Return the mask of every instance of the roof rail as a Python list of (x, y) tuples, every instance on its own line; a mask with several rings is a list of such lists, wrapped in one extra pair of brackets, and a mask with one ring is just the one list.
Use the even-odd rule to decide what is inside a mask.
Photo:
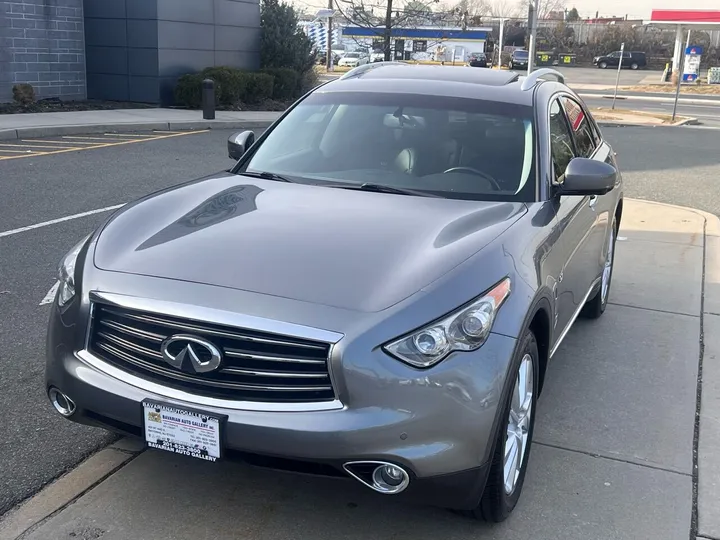
[(547, 68), (540, 68), (529, 73), (522, 83), (521, 88), (522, 92), (528, 90), (534, 87), (540, 78), (548, 75), (556, 77), (557, 81), (564, 84), (565, 80), (564, 75), (555, 69)]
[(379, 62), (369, 63), (362, 65), (356, 67), (343, 74), (339, 79), (342, 80), (357, 76), (367, 71), (389, 65), (411, 65), (407, 62), (401, 61), (385, 61)]

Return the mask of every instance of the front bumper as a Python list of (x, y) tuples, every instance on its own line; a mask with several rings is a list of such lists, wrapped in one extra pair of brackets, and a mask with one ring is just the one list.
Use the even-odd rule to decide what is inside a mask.
[(47, 342), (46, 388), (55, 387), (72, 399), (76, 408), (70, 420), (138, 437), (142, 436), (142, 400), (150, 399), (226, 416), (224, 447), (227, 455), (274, 467), (348, 477), (341, 466), (348, 461), (374, 460), (395, 463), (405, 468), (411, 476), (410, 487), (397, 496), (414, 501), (461, 509), (476, 506), (483, 489), (497, 431), (497, 414), (503, 393), (508, 366), (516, 344), (513, 338), (492, 334), (483, 347), (471, 353), (456, 353), (430, 370), (418, 370), (405, 365), (376, 348), (368, 347), (359, 339), (335, 348), (329, 364), (337, 396), (334, 402), (291, 404), (246, 403), (195, 395), (159, 385), (117, 369), (84, 349), (78, 350), (76, 337), (85, 325), (82, 318), (67, 321), (69, 310), (63, 316), (53, 303)]

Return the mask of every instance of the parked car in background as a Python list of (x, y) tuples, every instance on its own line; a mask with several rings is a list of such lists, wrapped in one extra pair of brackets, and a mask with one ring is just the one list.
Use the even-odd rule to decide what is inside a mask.
[(528, 51), (519, 49), (511, 52), (511, 57), (509, 63), (509, 69), (513, 70), (516, 69), (528, 69), (529, 55)]
[[(321, 65), (326, 65), (327, 61), (327, 50), (322, 50), (317, 53), (316, 59), (317, 63)], [(332, 54), (333, 58), (333, 64), (336, 66), (341, 58), (341, 55), (333, 50)]]
[(370, 59), (368, 60), (372, 63), (380, 62), (384, 61), (385, 57), (385, 55), (383, 51), (378, 49), (375, 49), (370, 55)]
[[(600, 318), (608, 305), (617, 233), (622, 214), (623, 183), (613, 152), (584, 103), (553, 69), (540, 69), (525, 77), (511, 71), (388, 63), (362, 66), (308, 93), (257, 139), (251, 130), (236, 134), (228, 140), (228, 154), (238, 160), (231, 170), (173, 186), (122, 207), (66, 254), (60, 265), (58, 290), (49, 317), (45, 390), (55, 409), (65, 418), (142, 438), (150, 447), (212, 462), (228, 457), (286, 469), (354, 479), (380, 495), (458, 509), (494, 522), (506, 519), (519, 500), (526, 475), (540, 390), (552, 359), (577, 317)], [(552, 478), (536, 491), (571, 489)]]
[(488, 62), (487, 57), (484, 52), (478, 52), (474, 53), (470, 53), (467, 63), (470, 67), (488, 67)]
[(355, 52), (348, 52), (339, 60), (337, 65), (341, 67), (355, 67), (369, 63), (370, 59), (366, 52), (353, 51)]
[(618, 67), (619, 63), (623, 67), (629, 68), (635, 70), (647, 67), (647, 60), (645, 52), (633, 51), (627, 52), (615, 51), (607, 55), (595, 57), (593, 60), (594, 65), (601, 69), (604, 69), (612, 67)]

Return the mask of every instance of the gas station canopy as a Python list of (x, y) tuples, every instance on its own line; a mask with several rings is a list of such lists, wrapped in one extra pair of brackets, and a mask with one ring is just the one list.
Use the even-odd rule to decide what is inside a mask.
[(720, 10), (680, 10), (652, 9), (650, 20), (644, 21), (644, 25), (677, 27), (679, 26), (689, 28), (696, 30), (715, 30), (720, 29)]

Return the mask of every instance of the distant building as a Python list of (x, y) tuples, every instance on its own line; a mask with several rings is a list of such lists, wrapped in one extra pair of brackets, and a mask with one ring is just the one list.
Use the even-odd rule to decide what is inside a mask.
[(218, 65), (252, 69), (259, 67), (260, 30), (260, 10), (258, 0), (193, 0), (189, 2), (169, 0), (0, 0), (0, 101), (11, 101), (13, 84), (28, 83), (34, 86), (38, 98), (84, 99), (88, 98), (166, 104), (172, 102), (175, 83), (179, 75)]

